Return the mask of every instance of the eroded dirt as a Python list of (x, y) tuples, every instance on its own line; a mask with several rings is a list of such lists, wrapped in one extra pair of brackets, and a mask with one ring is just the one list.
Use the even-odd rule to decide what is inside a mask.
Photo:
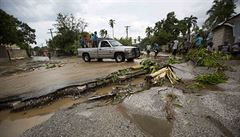
[(20, 95), (26, 93), (34, 92), (40, 94), (45, 94), (67, 86), (72, 84), (76, 84), (101, 77), (105, 76), (117, 70), (126, 68), (137, 64), (133, 62), (129, 63), (130, 62), (117, 63), (113, 60), (104, 60), (104, 62), (93, 62), (87, 63), (76, 57), (71, 58), (64, 58), (61, 62), (65, 64), (63, 67), (56, 67), (49, 69), (41, 69), (33, 71), (26, 73), (22, 73), (14, 75), (0, 77), (0, 98), (4, 98), (6, 97)]

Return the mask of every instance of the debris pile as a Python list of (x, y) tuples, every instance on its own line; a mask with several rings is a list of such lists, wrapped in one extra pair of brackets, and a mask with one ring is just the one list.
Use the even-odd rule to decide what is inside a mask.
[(172, 84), (174, 85), (175, 84), (181, 79), (177, 77), (173, 71), (171, 67), (172, 66), (167, 66), (163, 68), (162, 68), (159, 70), (155, 72), (150, 74), (148, 77), (153, 80), (153, 83), (156, 83), (162, 79), (167, 78), (168, 78), (168, 79), (171, 83)]

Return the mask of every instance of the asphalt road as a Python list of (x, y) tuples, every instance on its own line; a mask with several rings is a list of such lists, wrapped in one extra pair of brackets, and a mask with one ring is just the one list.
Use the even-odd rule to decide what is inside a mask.
[(60, 88), (73, 84), (78, 84), (86, 81), (105, 76), (117, 70), (126, 68), (137, 64), (136, 62), (128, 63), (130, 62), (117, 63), (113, 60), (105, 60), (102, 62), (98, 62), (94, 61), (89, 63), (82, 61), (82, 59), (74, 57), (75, 58), (67, 58), (60, 60), (66, 64), (62, 67), (58, 67), (49, 69), (42, 68), (31, 72), (27, 72), (13, 75), (0, 77), (0, 99), (5, 98), (11, 96), (16, 96), (21, 95), (27, 93), (33, 93), (33, 95), (44, 94), (52, 92)]

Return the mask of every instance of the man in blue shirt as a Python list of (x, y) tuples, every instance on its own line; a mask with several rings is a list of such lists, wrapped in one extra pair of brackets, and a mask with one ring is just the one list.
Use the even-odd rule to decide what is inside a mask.
[(195, 43), (196, 48), (202, 47), (201, 46), (203, 42), (203, 39), (200, 35), (199, 33), (196, 38)]
[(93, 46), (96, 47), (97, 47), (97, 41), (98, 37), (97, 36), (97, 32), (95, 31), (93, 35)]
[(84, 44), (85, 45), (83, 40), (80, 36), (80, 45), (83, 49), (84, 48)]

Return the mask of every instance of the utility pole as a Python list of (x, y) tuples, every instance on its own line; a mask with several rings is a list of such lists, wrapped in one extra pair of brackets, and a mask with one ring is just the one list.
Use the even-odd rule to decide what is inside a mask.
[(128, 28), (131, 26), (125, 26), (126, 30), (126, 38), (128, 38)]
[(53, 39), (53, 30), (52, 32), (53, 28), (49, 28), (51, 29), (47, 29), (51, 32), (47, 32), (51, 34), (51, 38)]

